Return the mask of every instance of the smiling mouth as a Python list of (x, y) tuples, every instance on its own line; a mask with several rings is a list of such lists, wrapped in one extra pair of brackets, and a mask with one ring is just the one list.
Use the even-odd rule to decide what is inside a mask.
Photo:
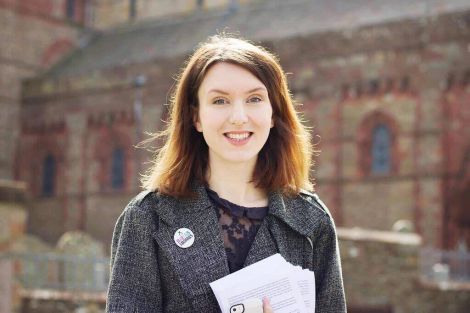
[(250, 132), (245, 132), (243, 133), (224, 133), (224, 136), (230, 139), (230, 140), (241, 141), (248, 139), (254, 133)]

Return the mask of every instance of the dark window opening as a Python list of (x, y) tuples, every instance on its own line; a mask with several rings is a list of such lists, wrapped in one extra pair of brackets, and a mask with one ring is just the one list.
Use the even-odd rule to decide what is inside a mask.
[(391, 137), (390, 132), (387, 126), (380, 124), (374, 128), (372, 136), (372, 173), (375, 174), (386, 174), (390, 172), (391, 168)]
[(369, 94), (371, 94), (373, 95), (379, 92), (380, 87), (380, 83), (378, 79), (374, 79), (369, 81)]
[(136, 18), (137, 14), (137, 0), (130, 0), (129, 7), (129, 18), (132, 20)]
[(74, 20), (75, 16), (75, 0), (67, 0), (66, 3), (66, 17), (71, 20)]
[(55, 184), (56, 162), (53, 156), (52, 155), (48, 155), (44, 160), (43, 167), (43, 174), (42, 195), (45, 196), (53, 196), (54, 194), (55, 188)]
[(122, 148), (116, 148), (113, 152), (112, 157), (111, 178), (111, 184), (113, 189), (121, 189), (124, 185), (124, 152)]
[(403, 77), (400, 83), (400, 90), (401, 92), (405, 92), (409, 91), (410, 87), (410, 80), (408, 76), (404, 76), (406, 77)]

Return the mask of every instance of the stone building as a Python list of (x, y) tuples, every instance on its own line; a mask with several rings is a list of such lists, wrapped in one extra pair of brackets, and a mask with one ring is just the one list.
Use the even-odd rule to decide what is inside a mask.
[(0, 179), (13, 179), (14, 158), (17, 153), (16, 144), (20, 132), (19, 121), (21, 102), (21, 80), (27, 78), (34, 77), (49, 67), (68, 52), (79, 44), (78, 40), (80, 36), (86, 34), (83, 27), (85, 21), (83, 1), (76, 1), (74, 6), (67, 5), (65, 0), (43, 0), (39, 1), (33, 0), (1, 0), (0, 5), (0, 39), (2, 43), (0, 47), (0, 149)]
[[(289, 75), (292, 90), (313, 130), (322, 152), (314, 173), (318, 190), (331, 209), (339, 226), (390, 230), (398, 220), (410, 220), (427, 245), (453, 249), (459, 241), (469, 243), (467, 204), (469, 139), (468, 127), (469, 27), (469, 5), (459, 0), (435, 2), (422, 0), (419, 5), (398, 1), (383, 8), (379, 4), (366, 6), (360, 1), (354, 4), (296, 1), (289, 4), (273, 2), (240, 6), (236, 11), (223, 9), (158, 19), (154, 21), (120, 26), (96, 35), (87, 45), (44, 74), (23, 84), (23, 105), (16, 177), (27, 182), (35, 199), (32, 205), (30, 230), (52, 242), (67, 230), (82, 229), (109, 244), (113, 223), (128, 199), (138, 191), (137, 173), (143, 170), (141, 163), (149, 158), (150, 154), (132, 147), (144, 138), (141, 132), (161, 129), (170, 88), (182, 62), (200, 40), (224, 28), (263, 44), (276, 52)], [(135, 81), (141, 75), (145, 75), (146, 83), (140, 87)], [(135, 111), (142, 104), (142, 112)]]
[[(147, 166), (152, 153), (133, 147), (146, 138), (145, 132), (154, 132), (164, 128), (169, 92), (182, 63), (200, 41), (219, 31), (235, 32), (274, 51), (289, 74), (290, 87), (321, 151), (312, 174), (316, 182), (316, 190), (331, 210), (340, 229), (347, 281), (346, 286), (351, 295), (351, 312), (413, 312), (429, 299), (438, 299), (441, 308), (455, 301), (453, 312), (461, 312), (462, 305), (470, 300), (468, 291), (439, 292), (421, 285), (417, 276), (407, 277), (402, 287), (396, 278), (400, 272), (417, 274), (419, 251), (423, 245), (452, 251), (470, 246), (470, 174), (469, 170), (470, 150), (470, 4), (463, 0), (374, 1), (306, 0), (280, 1), (226, 1), (175, 1), (172, 6), (161, 0), (161, 10), (144, 7), (157, 4), (142, 0), (83, 2), (81, 23), (103, 29), (77, 42), (79, 34), (87, 33), (86, 28), (74, 28), (73, 42), (84, 43), (56, 65), (24, 82), (21, 88), (21, 113), (19, 127), (10, 126), (20, 134), (17, 142), (4, 133), (11, 151), (15, 151), (14, 178), (28, 183), (29, 231), (53, 244), (66, 231), (83, 230), (109, 246), (115, 220), (131, 197), (139, 191), (138, 176)], [(392, 239), (384, 239), (375, 232), (399, 229), (401, 224), (420, 235), (420, 240), (391, 235)], [(391, 268), (378, 283), (382, 291), (375, 292), (373, 283), (365, 280), (368, 268), (381, 275), (385, 265)], [(355, 227), (370, 229), (363, 241), (350, 230)], [(401, 304), (401, 299), (414, 290), (418, 294)]]
[(105, 29), (128, 22), (132, 22), (167, 16), (182, 15), (192, 14), (196, 11), (203, 11), (226, 7), (230, 7), (235, 9), (244, 4), (254, 2), (253, 0), (161, 0), (157, 1), (153, 0), (102, 0), (93, 2), (92, 11), (92, 17), (91, 21), (95, 29)]

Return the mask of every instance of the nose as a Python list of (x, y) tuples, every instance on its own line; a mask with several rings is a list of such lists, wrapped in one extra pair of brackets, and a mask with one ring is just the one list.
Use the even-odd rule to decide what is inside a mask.
[(243, 101), (237, 101), (233, 103), (232, 109), (229, 120), (231, 124), (238, 125), (242, 125), (246, 123), (247, 123), (248, 119), (246, 109)]

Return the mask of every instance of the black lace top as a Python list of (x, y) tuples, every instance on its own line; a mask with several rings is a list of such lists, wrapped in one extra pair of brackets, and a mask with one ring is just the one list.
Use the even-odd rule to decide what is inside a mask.
[(268, 214), (268, 207), (243, 207), (228, 201), (219, 197), (217, 193), (210, 189), (206, 188), (208, 195), (215, 207), (222, 233), (226, 253), (230, 272), (230, 274), (242, 268), (252, 243), (263, 219)]

